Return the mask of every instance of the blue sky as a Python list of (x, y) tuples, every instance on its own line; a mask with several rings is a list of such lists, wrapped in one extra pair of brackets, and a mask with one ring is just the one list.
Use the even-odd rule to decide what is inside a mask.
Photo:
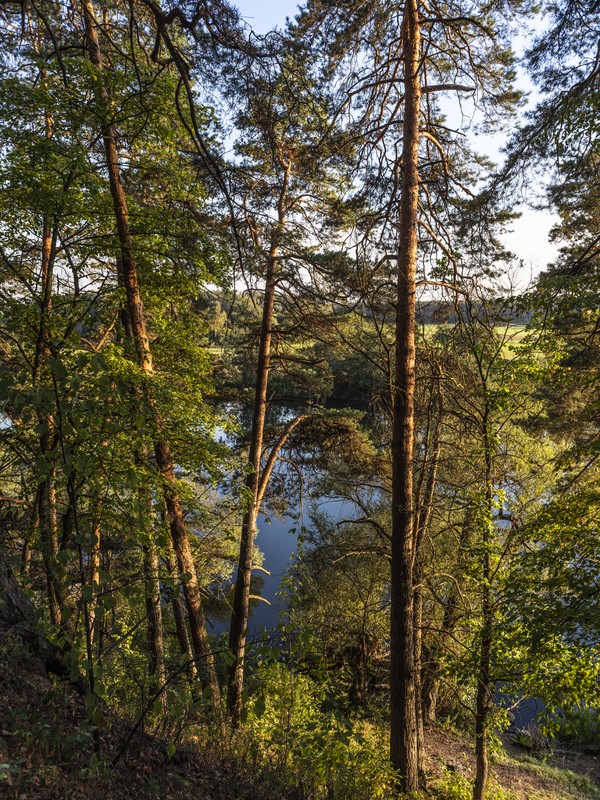
[(234, 0), (235, 4), (240, 10), (242, 15), (248, 24), (258, 33), (263, 33), (277, 26), (281, 27), (285, 23), (286, 17), (293, 17), (299, 4), (293, 0), (240, 0), (237, 2)]
[[(519, 279), (520, 283), (527, 284), (531, 276), (535, 275), (554, 259), (556, 247), (548, 242), (548, 232), (556, 220), (555, 216), (545, 211), (535, 211), (523, 207), (521, 218), (512, 223), (513, 232), (504, 237), (506, 244), (524, 264)], [(293, 17), (299, 4), (293, 0), (237, 0), (233, 0), (245, 20), (258, 33), (264, 33), (275, 27), (282, 27), (285, 23), (286, 17)], [(485, 153), (493, 157), (495, 149), (501, 145), (501, 137), (495, 136), (489, 147), (480, 138), (476, 145)], [(522, 88), (529, 89), (528, 82), (522, 80)]]

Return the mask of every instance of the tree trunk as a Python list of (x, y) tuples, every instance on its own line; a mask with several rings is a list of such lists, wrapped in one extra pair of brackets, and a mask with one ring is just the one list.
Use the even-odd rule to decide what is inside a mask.
[(419, 185), (418, 162), (420, 108), (419, 60), (420, 56), (420, 25), (416, 0), (407, 0), (402, 25), (405, 103), (403, 130), (402, 181), (399, 215), (399, 234), (392, 445), (392, 552), (391, 575), (391, 700), (390, 755), (393, 766), (400, 772), (400, 789), (406, 793), (419, 791), (419, 771), (415, 692), (414, 605), (413, 566), (414, 561), (413, 474), (416, 296), (417, 224)]
[[(57, 519), (56, 509), (55, 472), (53, 468), (49, 475), (43, 479), (39, 486), (38, 497), (38, 512), (40, 541), (45, 571), (50, 617), (52, 624), (60, 627), (62, 620), (62, 610), (63, 604), (61, 587), (57, 575), (58, 540), (56, 527)], [(42, 455), (48, 454), (47, 436), (43, 434), (40, 441), (40, 450)]]
[(492, 445), (489, 427), (489, 411), (486, 407), (482, 421), (482, 428), (485, 462), (485, 497), (484, 516), (481, 521), (483, 554), (482, 571), (482, 625), (477, 686), (475, 727), (476, 743), (476, 773), (473, 792), (473, 800), (484, 800), (489, 776), (489, 764), (487, 735), (489, 715), (492, 703), (491, 656), (493, 629), (493, 612), (491, 583), (492, 577), (491, 548), (494, 534), (493, 511), (492, 462)]
[[(417, 736), (418, 765), (421, 766), (424, 759), (424, 721), (422, 697), (422, 627), (423, 605), (423, 593), (421, 588), (420, 581), (415, 582), (414, 607), (414, 638), (415, 660), (415, 709)], [(420, 578), (420, 570), (417, 571)]]
[(26, 532), (21, 551), (21, 563), (20, 572), (21, 578), (27, 580), (30, 574), (31, 558), (32, 549), (29, 534)]
[(249, 609), (249, 603), (256, 521), (260, 505), (258, 498), (264, 430), (268, 401), (267, 396), (275, 296), (277, 247), (273, 246), (268, 260), (257, 365), (255, 395), (249, 455), (249, 471), (245, 483), (250, 499), (248, 508), (244, 514), (241, 533), (239, 557), (229, 634), (229, 646), (232, 654), (235, 658), (229, 671), (229, 683), (228, 704), (233, 721), (237, 722), (241, 714), (244, 672), (244, 660)]
[[(430, 459), (428, 454), (419, 483), (417, 494), (419, 505), (416, 517), (414, 570), (413, 581), (415, 589), (414, 606), (415, 677), (415, 698), (417, 727), (418, 757), (419, 766), (423, 765), (424, 757), (424, 740), (423, 681), (423, 665), (422, 652), (423, 646), (422, 627), (423, 605), (423, 564), (422, 543), (425, 533), (429, 527), (432, 513), (439, 461), (441, 452), (441, 438), (442, 404), (438, 386), (438, 398), (439, 409), (434, 426), (433, 437), (433, 451)], [(424, 497), (421, 496), (421, 487), (426, 470), (427, 478)], [(429, 444), (430, 420), (428, 426), (427, 439)]]
[[(178, 592), (173, 592), (171, 599), (174, 617), (175, 628), (181, 654), (190, 661), (188, 672), (192, 686), (198, 675), (196, 664), (193, 659), (193, 653), (187, 627), (185, 615), (185, 611), (181, 596)], [(175, 582), (179, 579), (176, 565), (174, 552), (170, 543), (166, 558), (168, 572)]]
[(437, 677), (433, 671), (424, 677), (422, 685), (422, 699), (423, 721), (424, 725), (431, 725), (435, 723), (437, 718), (437, 701), (441, 680)]
[[(61, 625), (63, 613), (63, 601), (61, 585), (57, 571), (58, 540), (56, 502), (56, 472), (52, 463), (54, 447), (52, 441), (53, 415), (40, 409), (38, 413), (38, 420), (42, 431), (39, 438), (39, 451), (44, 468), (44, 472), (39, 482), (37, 497), (38, 510), (37, 517), (39, 527), (40, 543), (45, 571), (50, 617), (52, 623), (57, 626)], [(33, 371), (33, 385), (37, 385), (41, 378), (43, 365), (50, 355), (49, 321), (52, 308), (53, 269), (56, 246), (56, 230), (52, 230), (47, 218), (43, 218), (42, 237), (40, 319)], [(51, 127), (46, 113), (46, 139), (51, 137)]]
[(204, 688), (209, 686), (216, 709), (221, 706), (220, 691), (213, 656), (210, 650), (208, 639), (200, 586), (197, 575), (190, 542), (184, 519), (179, 497), (176, 490), (176, 479), (168, 443), (164, 441), (159, 441), (154, 444), (157, 464), (163, 475), (165, 488), (165, 501), (167, 517), (170, 521), (170, 532), (180, 574), (187, 577), (182, 583), (190, 628), (192, 644), (199, 674)]
[[(484, 615), (477, 688), (475, 729), (476, 741), (476, 773), (473, 794), (474, 800), (484, 800), (489, 774), (489, 765), (487, 735), (488, 721), (491, 704), (490, 671), (491, 637), (491, 627), (492, 619), (489, 609), (490, 605), (489, 600), (484, 598)], [(483, 594), (489, 594), (485, 590)]]
[(144, 547), (145, 600), (148, 625), (148, 645), (149, 663), (148, 667), (149, 675), (155, 678), (156, 691), (163, 687), (160, 696), (163, 713), (167, 714), (166, 676), (164, 654), (164, 642), (158, 555), (154, 538), (153, 530), (149, 530), (149, 541)]
[(249, 602), (256, 523), (265, 486), (260, 487), (261, 473), (261, 458), (268, 401), (267, 397), (269, 376), (276, 282), (279, 233), (286, 220), (286, 203), (292, 164), (291, 160), (286, 161), (280, 156), (279, 164), (283, 171), (283, 179), (277, 203), (277, 217), (278, 227), (272, 235), (266, 265), (266, 275), (257, 363), (254, 404), (249, 453), (249, 469), (246, 482), (249, 498), (249, 506), (243, 518), (240, 542), (240, 548), (229, 634), (229, 645), (233, 659), (229, 672), (228, 703), (232, 719), (236, 723), (239, 719), (242, 709), (246, 632), (249, 614)]
[[(83, 0), (84, 19), (89, 57), (97, 72), (96, 81), (98, 103), (105, 115), (102, 133), (109, 180), (120, 246), (119, 279), (125, 291), (127, 311), (127, 324), (132, 336), (139, 365), (145, 376), (152, 377), (153, 365), (143, 305), (139, 287), (136, 261), (131, 238), (127, 202), (121, 178), (114, 125), (108, 121), (109, 95), (102, 77), (103, 63), (94, 8), (91, 0)], [(212, 655), (208, 643), (201, 593), (177, 487), (177, 483), (170, 446), (162, 435), (162, 421), (152, 397), (147, 395), (146, 399), (152, 411), (155, 430), (154, 449), (157, 467), (163, 479), (163, 491), (172, 540), (180, 573), (188, 576), (183, 585), (195, 656), (198, 661), (203, 682), (210, 687), (215, 707), (220, 708), (220, 692)]]
[[(313, 416), (309, 414), (302, 414), (294, 418), (285, 428), (272, 448), (265, 465), (257, 479), (256, 493), (253, 505), (252, 518), (255, 530), (256, 521), (267, 486), (279, 453), (295, 429), (303, 422)], [(237, 722), (242, 708), (241, 704), (243, 688), (243, 676), (244, 672), (243, 655), (245, 649), (246, 635), (243, 627), (241, 635), (236, 641), (238, 645), (238, 651), (242, 653), (239, 659), (235, 661), (230, 669), (230, 689), (229, 702), (233, 721)], [(248, 621), (251, 574), (252, 566), (251, 559), (253, 548), (254, 533), (252, 543), (252, 548), (249, 552), (250, 557), (243, 576), (243, 590), (248, 592), (245, 601), (245, 605), (240, 605), (245, 614), (246, 626)], [(236, 652), (232, 640), (232, 631), (238, 629), (230, 626), (230, 647), (232, 654)], [(238, 567), (238, 579), (242, 582), (240, 578), (240, 570)], [(242, 593), (239, 602), (245, 598)], [(234, 609), (235, 605), (236, 595), (234, 599)]]
[(97, 638), (96, 623), (96, 612), (100, 582), (101, 531), (100, 524), (100, 517), (102, 498), (101, 492), (98, 492), (93, 506), (91, 532), (88, 562), (88, 576), (87, 581), (92, 587), (93, 594), (89, 604), (88, 610), (92, 641)]

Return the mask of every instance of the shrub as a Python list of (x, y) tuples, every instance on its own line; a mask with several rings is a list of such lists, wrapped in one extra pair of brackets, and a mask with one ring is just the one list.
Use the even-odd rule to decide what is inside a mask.
[[(437, 797), (441, 800), (472, 800), (473, 792), (473, 783), (461, 773), (445, 770), (442, 777), (437, 784), (435, 788)], [(486, 796), (487, 800), (517, 800), (517, 796), (509, 790), (503, 789), (491, 779), (486, 792)]]
[(295, 787), (306, 800), (338, 800), (371, 800), (390, 796), (394, 782), (394, 773), (387, 757), (386, 748), (377, 731), (364, 725), (360, 728), (333, 712), (323, 711), (321, 707), (325, 691), (307, 676), (298, 674), (281, 664), (272, 664), (260, 668), (255, 675), (255, 690), (247, 705), (248, 709), (243, 729), (252, 756), (258, 766), (281, 785)]
[(548, 727), (560, 741), (574, 743), (581, 745), (597, 745), (600, 741), (600, 726), (598, 709), (584, 705), (580, 705), (560, 710), (549, 723)]

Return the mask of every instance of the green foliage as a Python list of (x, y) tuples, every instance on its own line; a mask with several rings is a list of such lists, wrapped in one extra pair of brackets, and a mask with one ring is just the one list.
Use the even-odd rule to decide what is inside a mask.
[[(143, 725), (169, 730), (167, 757), (174, 761), (182, 731), (204, 719), (208, 704), (187, 671), (186, 625), (176, 633), (177, 605), (193, 575), (174, 564), (163, 500), (166, 477), (156, 471), (152, 447), (159, 434), (169, 440), (177, 470), (176, 491), (189, 529), (194, 566), (204, 595), (225, 593), (233, 570), (241, 514), (248, 502), (241, 465), (266, 263), (276, 264), (277, 282), (270, 391), (310, 406), (310, 419), (285, 447), (291, 465), (271, 486), (272, 509), (288, 508), (295, 489), (310, 478), (319, 496), (343, 497), (357, 512), (340, 522), (317, 512), (302, 528), (298, 558), (288, 580), (289, 632), (296, 643), (288, 666), (271, 642), (248, 652), (250, 686), (239, 745), (273, 784), (313, 798), (388, 798), (394, 782), (385, 738), (368, 713), (385, 714), (389, 657), (390, 437), (395, 266), (386, 256), (397, 251), (396, 203), (403, 104), (397, 74), (388, 71), (401, 57), (397, 20), (385, 3), (311, 3), (282, 37), (268, 38), (258, 58), (239, 30), (196, 19), (193, 34), (179, 21), (158, 31), (147, 4), (108, 0), (100, 30), (109, 105), (95, 91), (101, 76), (83, 53), (81, 21), (66, 5), (41, 4), (5, 4), (0, 15), (0, 382), (1, 552), (40, 610), (40, 627), (69, 659), (73, 679), (95, 680), (83, 703), (90, 722), (65, 738), (64, 752), (92, 751), (94, 730), (106, 706), (136, 720), (161, 681), (149, 642), (154, 588), (165, 634), (161, 667), (168, 680), (166, 721), (160, 699), (146, 712)], [(417, 512), (425, 511), (431, 478), (431, 515), (419, 515), (418, 585), (423, 605), (423, 678), (438, 689), (438, 707), (457, 722), (471, 721), (484, 631), (491, 640), (488, 682), (544, 698), (555, 710), (554, 731), (571, 742), (597, 741), (598, 670), (598, 475), (597, 93), (583, 63), (572, 68), (586, 79), (564, 95), (567, 79), (545, 60), (561, 38), (550, 30), (533, 50), (532, 62), (553, 95), (542, 120), (544, 147), (555, 142), (558, 169), (550, 197), (562, 214), (557, 234), (565, 244), (557, 265), (539, 281), (532, 327), (516, 329), (512, 298), (485, 286), (507, 258), (493, 238), (482, 248), (491, 224), (509, 218), (463, 191), (489, 169), (444, 122), (434, 93), (429, 93), (421, 147), (423, 277), (461, 283), (461, 300), (418, 336), (415, 489)], [(435, 22), (424, 22), (429, 76), (442, 83), (476, 67), (479, 105), (505, 111), (519, 99), (507, 88), (513, 72), (502, 10), (489, 8), (475, 25), (449, 27), (439, 50)], [(102, 146), (102, 127), (114, 126), (155, 373), (145, 375), (126, 329), (120, 245)], [(205, 83), (224, 95), (238, 132), (230, 164), (218, 152), (216, 111), (202, 102)], [(42, 722), (24, 727), (23, 747), (51, 757), (59, 751), (59, 734)], [(462, 775), (445, 773), (440, 796), (462, 800), (472, 792)], [(164, 49), (167, 27), (181, 58), (195, 68), (183, 77)], [(217, 428), (236, 428), (236, 454), (215, 440)], [(268, 418), (266, 441), (276, 440), (288, 408)], [(233, 252), (247, 283), (241, 298), (231, 272)], [(192, 81), (195, 131), (184, 98), (185, 80)], [(591, 9), (585, 47), (593, 46), (597, 12)], [(8, 782), (21, 765), (1, 763), (0, 780)], [(326, 400), (353, 404), (353, 410), (316, 408)], [(148, 575), (148, 547), (158, 555), (157, 575)], [(230, 653), (217, 663), (223, 683)], [(220, 193), (225, 183), (231, 192), (226, 209)], [(224, 85), (204, 78), (227, 73)], [(556, 30), (573, 31), (566, 16)], [(349, 706), (361, 721), (341, 716)], [(227, 233), (239, 210), (234, 238)]]
[(471, 782), (459, 772), (445, 770), (442, 778), (436, 787), (437, 795), (444, 800), (471, 800), (473, 791)]
[[(442, 778), (435, 783), (435, 796), (442, 800), (471, 800), (473, 796), (473, 785), (471, 781), (459, 772), (445, 769)], [(486, 800), (518, 800), (518, 795), (509, 789), (506, 789), (499, 786), (496, 781), (492, 780), (486, 792)]]
[(552, 714), (546, 714), (544, 722), (544, 728), (560, 741), (581, 746), (600, 746), (600, 725), (598, 708), (587, 705), (570, 706), (566, 705)]
[(323, 684), (318, 685), (305, 675), (293, 671), (281, 664), (273, 664), (257, 671), (253, 677), (254, 685), (248, 704), (248, 713), (242, 732), (248, 739), (253, 757), (269, 777), (289, 786), (301, 787), (306, 798), (352, 798), (357, 800), (388, 797), (394, 783), (394, 774), (389, 764), (384, 740), (375, 729), (349, 722), (333, 713), (321, 710), (327, 688)]
[[(387, 508), (374, 504), (369, 513), (374, 524), (337, 524), (325, 514), (314, 514), (310, 531), (306, 533), (285, 585), (288, 615), (292, 627), (299, 636), (299, 643), (294, 655), (315, 678), (328, 674), (331, 688), (341, 695), (339, 702), (365, 710), (376, 683), (385, 679), (385, 670), (381, 664), (389, 623), (387, 600), (389, 578), (386, 560), (386, 544), (382, 541), (381, 532), (388, 523)], [(333, 662), (337, 669), (329, 670)]]

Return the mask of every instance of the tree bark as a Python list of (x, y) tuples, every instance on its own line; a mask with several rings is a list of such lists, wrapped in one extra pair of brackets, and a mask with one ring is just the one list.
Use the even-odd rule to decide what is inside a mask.
[[(158, 557), (153, 530), (149, 530), (149, 542), (144, 547), (145, 598), (148, 627), (148, 650), (149, 660), (148, 669), (149, 675), (155, 679), (156, 691), (165, 686), (166, 680), (161, 594)], [(160, 697), (163, 713), (167, 714), (167, 699), (166, 688), (162, 689)]]
[(491, 654), (493, 630), (493, 605), (491, 585), (492, 576), (491, 549), (493, 538), (492, 444), (489, 427), (489, 411), (486, 407), (482, 421), (482, 428), (485, 464), (485, 495), (484, 516), (482, 520), (482, 545), (483, 549), (482, 570), (482, 626), (477, 685), (475, 727), (476, 771), (473, 793), (473, 800), (484, 800), (489, 776), (489, 762), (487, 737), (489, 716), (492, 702), (491, 667)]
[(283, 178), (277, 204), (277, 227), (272, 233), (267, 260), (255, 388), (254, 404), (249, 453), (249, 469), (245, 484), (249, 497), (249, 506), (243, 517), (237, 575), (235, 585), (229, 636), (229, 646), (232, 657), (232, 664), (229, 670), (228, 705), (234, 724), (239, 720), (242, 708), (246, 635), (248, 620), (253, 551), (256, 532), (256, 521), (264, 492), (264, 484), (261, 491), (261, 459), (268, 399), (268, 387), (271, 353), (271, 345), (277, 277), (277, 263), (280, 233), (286, 218), (286, 203), (292, 164), (291, 160), (286, 161), (279, 153), (279, 165), (283, 170)]
[[(109, 180), (120, 247), (119, 278), (125, 291), (127, 312), (127, 326), (132, 336), (139, 366), (146, 377), (153, 376), (153, 364), (144, 311), (139, 285), (136, 260), (131, 237), (127, 201), (120, 172), (115, 128), (109, 117), (109, 95), (102, 76), (103, 62), (94, 8), (91, 0), (83, 0), (83, 12), (89, 58), (97, 72), (96, 81), (98, 103), (104, 114), (102, 133)], [(162, 435), (162, 421), (152, 397), (147, 394), (146, 399), (152, 412), (155, 431), (154, 450), (157, 467), (162, 477), (164, 497), (173, 545), (180, 573), (186, 575), (183, 585), (194, 650), (204, 684), (209, 686), (216, 709), (220, 707), (220, 691), (213, 658), (208, 643), (202, 599), (190, 542), (180, 501), (170, 445)]]
[[(57, 573), (58, 538), (56, 525), (57, 521), (56, 507), (55, 472), (53, 468), (48, 476), (44, 478), (40, 484), (38, 494), (38, 514), (41, 550), (45, 569), (50, 618), (53, 625), (60, 626), (62, 621), (62, 615), (63, 601), (61, 588)], [(42, 457), (48, 453), (47, 437), (44, 433), (40, 441), (40, 449)]]
[(96, 622), (96, 611), (98, 599), (98, 593), (100, 586), (100, 567), (101, 545), (101, 535), (100, 518), (102, 499), (102, 494), (99, 490), (95, 498), (92, 511), (91, 532), (88, 562), (88, 582), (91, 586), (93, 591), (92, 598), (89, 603), (88, 610), (92, 642), (97, 639)]
[[(192, 686), (199, 673), (193, 658), (193, 652), (188, 632), (183, 602), (180, 593), (174, 591), (171, 596), (171, 600), (174, 618), (176, 634), (182, 656), (188, 659), (189, 665), (188, 673)], [(171, 542), (166, 557), (166, 562), (169, 573), (173, 580), (178, 581), (179, 577), (175, 561), (175, 555)]]
[(402, 180), (399, 214), (399, 233), (392, 444), (392, 551), (391, 574), (391, 699), (390, 754), (392, 764), (400, 773), (400, 789), (406, 793), (418, 791), (419, 785), (414, 637), (414, 597), (413, 570), (415, 546), (414, 537), (413, 466), (415, 362), (417, 227), (419, 184), (418, 161), (421, 88), (419, 80), (420, 48), (420, 24), (416, 0), (408, 0), (405, 6), (402, 27), (405, 102), (403, 127)]
[(422, 705), (424, 726), (435, 724), (437, 717), (437, 702), (440, 685), (440, 679), (432, 672), (423, 679), (422, 690)]
[[(37, 518), (39, 528), (40, 542), (46, 578), (50, 618), (53, 625), (61, 626), (63, 612), (63, 594), (57, 571), (58, 540), (56, 502), (56, 472), (52, 463), (54, 448), (51, 433), (54, 421), (53, 415), (40, 409), (38, 413), (38, 421), (42, 430), (39, 439), (39, 450), (44, 469), (39, 485), (37, 496), (38, 511)], [(57, 231), (52, 229), (46, 216), (42, 224), (41, 290), (40, 305), (40, 320), (33, 371), (33, 383), (35, 387), (41, 380), (43, 365), (50, 356), (50, 342), (49, 325), (52, 305), (53, 270)], [(46, 113), (46, 138), (51, 138), (51, 125)]]
[(423, 763), (424, 755), (424, 744), (425, 740), (424, 731), (424, 720), (422, 696), (422, 629), (423, 607), (423, 594), (420, 582), (415, 583), (414, 606), (413, 612), (414, 620), (414, 638), (415, 660), (415, 710), (417, 737), (417, 758), (419, 766)]
[(249, 602), (256, 523), (260, 504), (258, 498), (264, 430), (268, 401), (267, 397), (276, 282), (277, 246), (273, 245), (268, 259), (257, 364), (255, 395), (249, 455), (249, 469), (245, 484), (250, 498), (248, 507), (243, 518), (240, 542), (240, 548), (229, 635), (229, 646), (234, 660), (229, 671), (228, 705), (233, 721), (238, 722), (242, 709), (242, 701), (246, 636), (249, 612)]
[(479, 666), (476, 703), (476, 724), (475, 728), (476, 744), (476, 774), (474, 783), (473, 796), (474, 800), (484, 800), (489, 776), (489, 764), (487, 734), (489, 713), (491, 706), (491, 693), (489, 677), (490, 671), (491, 639), (491, 628), (492, 618), (489, 609), (489, 600), (484, 599), (484, 615)]
[[(420, 488), (417, 492), (419, 507), (416, 515), (414, 571), (413, 580), (415, 589), (414, 606), (415, 677), (415, 696), (417, 729), (418, 757), (419, 765), (423, 765), (424, 755), (424, 740), (423, 677), (423, 663), (422, 654), (423, 646), (422, 627), (423, 605), (423, 580), (424, 576), (422, 546), (423, 538), (429, 527), (432, 513), (439, 461), (441, 453), (441, 436), (442, 406), (441, 397), (438, 390), (438, 398), (439, 408), (434, 427), (433, 436), (433, 451), (430, 459), (427, 455), (428, 463), (424, 463), (422, 476), (419, 482), (421, 485), (426, 469), (427, 477), (424, 497), (422, 499)], [(429, 439), (429, 422), (427, 439)]]

